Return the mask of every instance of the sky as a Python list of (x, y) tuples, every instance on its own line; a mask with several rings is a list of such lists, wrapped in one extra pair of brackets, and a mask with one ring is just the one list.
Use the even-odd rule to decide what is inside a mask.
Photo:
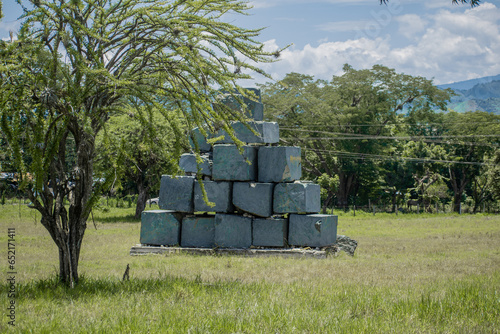
[[(341, 75), (343, 64), (348, 63), (356, 69), (371, 68), (375, 63), (393, 68), (398, 72), (432, 79), (436, 85), (500, 74), (500, 0), (483, 1), (479, 7), (472, 8), (467, 5), (453, 5), (451, 0), (392, 0), (386, 5), (380, 5), (379, 0), (252, 0), (248, 16), (234, 15), (228, 18), (231, 23), (248, 28), (265, 28), (257, 39), (265, 45), (267, 50), (273, 50), (290, 45), (280, 56), (280, 61), (270, 64), (261, 64), (262, 68), (276, 80), (283, 78), (287, 73), (296, 72), (311, 75), (315, 78), (329, 80), (335, 75)], [(9, 30), (16, 31), (19, 26), (20, 9), (14, 0), (4, 0), (4, 17), (0, 23), (0, 38), (8, 38)], [(257, 75), (255, 81), (249, 82), (248, 86), (269, 80)]]

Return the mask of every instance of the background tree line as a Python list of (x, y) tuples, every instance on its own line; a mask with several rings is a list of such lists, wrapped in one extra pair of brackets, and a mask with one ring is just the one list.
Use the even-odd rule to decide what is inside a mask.
[(499, 163), (500, 116), (481, 111), (461, 113), (446, 110), (446, 104), (453, 92), (449, 90), (440, 90), (428, 79), (398, 73), (387, 67), (376, 65), (369, 69), (357, 70), (345, 64), (343, 75), (333, 77), (331, 81), (317, 80), (310, 76), (291, 72), (282, 81), (260, 85), (267, 118), (279, 122), (282, 145), (301, 146), (303, 156), (303, 170), (306, 177), (321, 184), (323, 188), (323, 206), (347, 207), (353, 205), (363, 206), (369, 203), (391, 205), (393, 210), (405, 203), (417, 203), (428, 210), (434, 209), (436, 203), (453, 205), (453, 210), (459, 212), (461, 203), (468, 197), (473, 212), (477, 212), (484, 203), (496, 203), (500, 198)]
[[(369, 69), (357, 70), (346, 64), (343, 75), (333, 77), (331, 81), (317, 80), (310, 76), (291, 72), (281, 81), (260, 85), (267, 119), (279, 122), (282, 145), (293, 145), (302, 147), (304, 177), (322, 185), (322, 208), (376, 205), (389, 206), (391, 211), (408, 204), (417, 204), (430, 211), (438, 205), (448, 204), (454, 212), (459, 212), (461, 203), (467, 203), (472, 212), (479, 212), (484, 205), (497, 204), (500, 197), (500, 152), (499, 148), (500, 128), (500, 116), (481, 111), (461, 113), (446, 110), (446, 103), (453, 94), (452, 90), (440, 90), (427, 79), (398, 73), (392, 69), (379, 65)], [(97, 150), (94, 180), (108, 179), (107, 195), (120, 198), (136, 194), (136, 218), (144, 209), (148, 198), (157, 197), (161, 174), (178, 173), (178, 153), (190, 150), (187, 142), (188, 130), (175, 114), (176, 106), (166, 103), (161, 110), (149, 113), (141, 107), (129, 107), (128, 111), (111, 117), (96, 142)], [(14, 171), (9, 155), (4, 154), (0, 157), (4, 171)], [(67, 161), (75, 159), (71, 140), (68, 144)], [(162, 121), (162, 113), (170, 114), (170, 123)], [(176, 139), (175, 131), (181, 131), (186, 136)]]

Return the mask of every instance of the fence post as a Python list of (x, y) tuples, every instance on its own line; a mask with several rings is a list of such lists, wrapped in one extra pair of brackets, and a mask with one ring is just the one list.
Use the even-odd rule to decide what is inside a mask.
[(398, 215), (398, 206), (396, 203), (395, 207), (396, 215)]
[(420, 212), (420, 205), (421, 204), (417, 203), (417, 214), (421, 213)]
[(459, 213), (461, 216), (462, 212), (462, 206), (460, 201), (459, 203)]
[(353, 215), (355, 218), (356, 214), (356, 205), (354, 205), (353, 208)]
[(373, 215), (375, 216), (376, 211), (376, 207), (374, 204), (373, 206)]

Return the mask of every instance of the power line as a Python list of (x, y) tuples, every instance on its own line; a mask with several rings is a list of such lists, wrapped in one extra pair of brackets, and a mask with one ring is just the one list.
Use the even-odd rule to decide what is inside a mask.
[[(429, 123), (396, 123), (374, 124), (348, 124), (328, 125), (323, 123), (311, 124), (295, 124), (303, 128), (310, 127), (322, 127), (326, 128), (347, 127), (384, 127), (393, 125), (394, 126), (433, 126), (437, 125), (441, 126), (445, 125), (456, 125), (465, 124), (469, 125), (486, 124), (491, 124), (493, 121), (485, 121), (469, 122), (463, 121), (463, 122)], [(492, 123), (500, 125), (500, 120), (498, 120), (497, 123)]]
[[(386, 140), (390, 139), (397, 140), (410, 140), (415, 141), (416, 138), (412, 137), (392, 137), (372, 136), (367, 136), (365, 137), (286, 137), (288, 138), (297, 140), (302, 141), (332, 140), (380, 140), (384, 139)], [(497, 147), (500, 146), (499, 144), (495, 143), (468, 142), (461, 141), (459, 142), (452, 142), (444, 140), (434, 139), (418, 139), (418, 141), (429, 143), (456, 145), (479, 146)]]
[(333, 154), (356, 158), (362, 158), (388, 160), (403, 160), (412, 161), (418, 163), (443, 163), (462, 164), (467, 165), (490, 166), (494, 166), (497, 164), (491, 163), (474, 162), (456, 161), (450, 160), (430, 159), (403, 157), (392, 156), (371, 154), (363, 153), (347, 152), (330, 150), (324, 150), (316, 149), (304, 148), (301, 150), (307, 151), (327, 153), (331, 153)]
[[(341, 138), (344, 139), (401, 139), (416, 140), (428, 138), (482, 138), (480, 137), (489, 138), (500, 138), (500, 134), (473, 135), (435, 135), (421, 136), (407, 137), (385, 136), (380, 136), (359, 134), (355, 134), (336, 132), (325, 131), (313, 130), (306, 130), (290, 128), (284, 127), (279, 128), (285, 130), (300, 132), (316, 133), (331, 134), (335, 135), (352, 136)], [(330, 137), (329, 139), (339, 139), (339, 137)]]
[[(500, 144), (492, 143), (487, 143), (467, 142), (463, 141), (459, 142), (452, 142), (444, 140), (434, 139), (421, 139), (421, 141), (425, 143), (438, 144), (455, 145), (478, 146), (496, 147), (500, 147)], [(316, 137), (312, 138), (306, 137), (288, 137), (294, 139), (301, 141), (305, 141), (328, 140), (361, 140), (366, 138), (340, 137)], [(381, 139), (379, 138), (368, 138), (369, 139)], [(394, 139), (401, 139), (399, 138), (391, 138)]]

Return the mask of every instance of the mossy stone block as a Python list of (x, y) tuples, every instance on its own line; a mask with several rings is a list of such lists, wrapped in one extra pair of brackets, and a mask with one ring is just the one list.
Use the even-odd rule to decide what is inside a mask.
[[(246, 107), (246, 116), (251, 118), (257, 121), (263, 121), (263, 103), (262, 105), (260, 90), (253, 88), (248, 88), (246, 89), (252, 92), (256, 95), (256, 99), (251, 99), (247, 97), (243, 97), (242, 95), (238, 94), (239, 98), (243, 100), (243, 103)], [(224, 104), (233, 110), (243, 112), (243, 108), (241, 104), (230, 94), (226, 92), (222, 92), (221, 99)]]
[(232, 183), (223, 181), (202, 181), (206, 191), (209, 202), (215, 203), (215, 207), (211, 207), (204, 201), (202, 192), (201, 187), (198, 181), (195, 181), (194, 188), (194, 210), (197, 212), (214, 212), (227, 213), (233, 211), (232, 200)]
[[(203, 135), (198, 127), (197, 127), (192, 130), (192, 138), (190, 135), (189, 138), (189, 143), (192, 148), (195, 149), (195, 145), (193, 141), (193, 137), (198, 145), (199, 151), (202, 152), (208, 152), (212, 150), (212, 145), (207, 142), (207, 138)], [(210, 139), (211, 135), (212, 134), (208, 134)]]
[(287, 246), (288, 232), (288, 220), (284, 218), (254, 218), (253, 223), (253, 239), (252, 243), (254, 246), (267, 247), (283, 247)]
[(140, 243), (148, 245), (178, 245), (180, 241), (180, 237), (182, 214), (169, 210), (152, 210), (150, 211), (143, 211), (141, 215), (141, 220)]
[(320, 210), (320, 186), (312, 183), (298, 183), (279, 183), (274, 187), (273, 202), (273, 209), (274, 213), (318, 213)]
[(290, 245), (298, 246), (321, 247), (328, 246), (336, 243), (337, 235), (337, 229), (338, 217), (333, 215), (317, 214), (304, 215), (290, 214), (289, 219), (289, 233), (288, 240)]
[(179, 176), (175, 177), (168, 175), (163, 175), (161, 179), (159, 199), (159, 204), (160, 209), (178, 211), (178, 212), (193, 213), (193, 191), (195, 176)]
[(215, 219), (215, 240), (216, 246), (224, 248), (249, 248), (252, 243), (252, 218), (231, 214), (216, 214)]
[(274, 184), (271, 183), (241, 182), (233, 182), (233, 205), (239, 209), (250, 214), (262, 217), (270, 217), (273, 213), (273, 205), (272, 207)]
[(302, 174), (301, 155), (301, 151), (300, 147), (276, 146), (264, 146), (259, 148), (258, 155), (258, 182), (290, 182), (301, 179)]
[[(232, 127), (235, 133), (236, 138), (240, 140), (245, 143), (266, 144), (270, 144), (279, 142), (279, 128), (278, 123), (274, 122), (268, 122), (256, 121), (254, 122), (249, 122), (250, 129), (251, 128), (256, 131), (257, 135), (251, 130), (242, 122), (235, 122), (231, 123), (231, 127)], [(230, 144), (234, 143), (231, 137), (227, 133), (226, 131), (222, 130), (216, 136), (225, 136), (218, 143), (226, 144)]]
[(257, 165), (257, 147), (243, 146), (243, 154), (240, 153), (236, 145), (223, 144), (214, 146), (213, 157), (212, 176), (214, 180), (241, 181), (252, 181), (256, 179)]
[(186, 217), (182, 220), (181, 237), (181, 247), (190, 247), (213, 248), (215, 245), (215, 216), (196, 216), (192, 217)]
[[(189, 173), (198, 173), (198, 164), (196, 159), (196, 155), (191, 153), (187, 153), (181, 155), (179, 162), (179, 166), (184, 172)], [(200, 164), (201, 174), (205, 176), (212, 176), (212, 168), (210, 159), (208, 155), (202, 155), (201, 158), (203, 162)]]

